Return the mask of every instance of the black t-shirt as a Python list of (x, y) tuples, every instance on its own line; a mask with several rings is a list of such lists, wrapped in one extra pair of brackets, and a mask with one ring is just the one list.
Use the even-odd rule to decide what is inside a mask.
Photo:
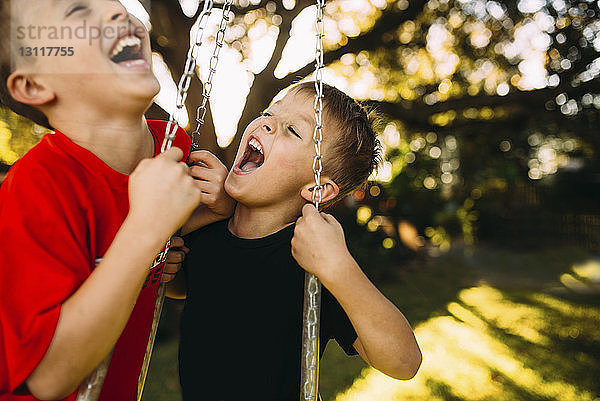
[[(180, 378), (184, 401), (237, 401), (244, 400), (295, 401), (299, 400), (303, 293), (305, 272), (291, 256), (291, 242), (294, 226), (289, 226), (274, 234), (260, 239), (241, 239), (229, 232), (226, 220), (205, 227), (186, 237), (186, 246), (191, 249), (184, 266), (188, 281), (188, 292), (182, 319), (179, 359)], [(322, 295), (320, 348), (322, 353), (328, 340), (334, 338), (348, 355), (357, 354), (352, 345), (357, 336), (347, 316), (335, 298), (323, 287)]]

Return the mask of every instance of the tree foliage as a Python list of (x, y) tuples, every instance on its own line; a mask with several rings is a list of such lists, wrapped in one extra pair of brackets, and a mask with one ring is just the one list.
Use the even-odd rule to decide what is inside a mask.
[[(516, 212), (539, 208), (556, 213), (598, 214), (595, 202), (598, 171), (600, 88), (600, 34), (599, 1), (584, 0), (525, 0), (513, 1), (457, 0), (331, 0), (326, 7), (326, 50), (327, 78), (351, 95), (376, 107), (385, 116), (381, 136), (386, 149), (386, 160), (369, 191), (356, 193), (348, 203), (353, 218), (380, 237), (384, 248), (393, 248), (402, 240), (401, 225), (419, 242), (447, 248), (453, 236), (473, 244), (478, 233), (493, 236), (500, 222)], [(306, 61), (287, 72), (282, 67), (291, 52), (300, 52), (293, 37), (311, 31), (298, 22), (315, 7), (306, 0), (235, 0), (232, 19), (225, 38), (227, 51), (235, 53), (248, 79), (247, 96), (238, 124), (237, 134), (226, 148), (219, 147), (210, 115), (201, 144), (231, 163), (244, 128), (281, 89), (313, 73), (314, 53), (306, 53)], [(146, 0), (141, 2), (150, 9), (152, 48), (161, 55), (177, 83), (183, 69), (192, 27), (198, 15), (186, 16), (181, 5), (189, 12), (191, 0)], [(189, 118), (193, 123), (201, 95), (201, 82), (193, 81), (187, 103)], [(155, 105), (148, 114), (165, 118), (164, 111)], [(257, 48), (273, 50), (261, 59)], [(201, 60), (201, 72), (209, 60)], [(560, 195), (567, 191), (574, 196)]]
[[(478, 0), (382, 1), (340, 0), (327, 3), (325, 60), (334, 83), (356, 97), (379, 108), (386, 120), (381, 133), (386, 149), (386, 162), (377, 176), (378, 182), (369, 192), (356, 194), (349, 203), (353, 214), (362, 204), (363, 219), (357, 219), (389, 248), (401, 241), (401, 222), (415, 226), (421, 241), (446, 249), (454, 236), (472, 244), (479, 233), (497, 237), (507, 233), (507, 225), (524, 220), (511, 218), (513, 212), (529, 213), (537, 209), (562, 213), (597, 213), (592, 185), (598, 170), (598, 110), (600, 106), (600, 27), (598, 1), (488, 1)], [(304, 1), (286, 3), (263, 1), (250, 4), (236, 3), (233, 25), (236, 34), (227, 38), (231, 48), (239, 50), (241, 60), (252, 59), (253, 30), (263, 24), (265, 33), (275, 26), (277, 33), (270, 59), (261, 71), (249, 71), (254, 77), (238, 127), (238, 135), (221, 156), (231, 162), (243, 129), (281, 88), (310, 75), (314, 67), (310, 57), (294, 71), (276, 77), (278, 65), (285, 56), (286, 44), (293, 43), (294, 20), (311, 5)], [(185, 26), (181, 12), (167, 0), (153, 1), (155, 12), (166, 12), (173, 26)], [(180, 71), (180, 65), (172, 63), (172, 71)], [(566, 190), (574, 196), (561, 196)]]

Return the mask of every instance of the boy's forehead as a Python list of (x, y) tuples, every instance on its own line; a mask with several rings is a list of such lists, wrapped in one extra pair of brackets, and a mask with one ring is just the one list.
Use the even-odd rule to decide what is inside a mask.
[[(61, 11), (61, 7), (66, 8), (71, 0), (9, 0), (11, 4), (12, 18), (16, 21), (29, 24), (50, 25), (48, 22), (44, 24), (44, 20), (49, 20)], [(92, 4), (100, 0), (91, 0)]]
[[(279, 98), (275, 98), (269, 108), (282, 109), (292, 113), (294, 117), (307, 124), (307, 128), (313, 130), (316, 120), (314, 108), (314, 92), (305, 91), (292, 87), (285, 95)], [(322, 107), (324, 107), (322, 120), (323, 126), (323, 135), (330, 137), (337, 137), (339, 126), (336, 121), (325, 109), (325, 101)]]
[(11, 20), (14, 22), (19, 22), (23, 24), (30, 24), (36, 21), (42, 22), (42, 17), (48, 19), (57, 6), (57, 2), (62, 2), (64, 0), (11, 0)]
[(19, 16), (20, 17), (26, 16), (30, 13), (38, 12), (41, 9), (45, 9), (46, 12), (50, 11), (52, 6), (56, 6), (55, 0), (11, 0), (10, 2), (12, 11), (15, 12), (16, 11), (20, 13), (16, 14), (13, 14), (13, 17)]
[(313, 102), (307, 95), (300, 93), (294, 93), (294, 91), (288, 91), (285, 96), (284, 96), (278, 100), (274, 99), (275, 101), (268, 107), (275, 110), (283, 110), (290, 117), (303, 123), (310, 127), (312, 127), (315, 123), (315, 119), (313, 109)]
[(283, 107), (293, 112), (297, 112), (301, 114), (306, 114), (313, 115), (313, 108), (314, 98), (312, 98), (305, 93), (302, 93), (292, 88), (291, 90), (287, 91), (284, 96), (274, 99), (270, 107), (276, 107), (280, 108)]

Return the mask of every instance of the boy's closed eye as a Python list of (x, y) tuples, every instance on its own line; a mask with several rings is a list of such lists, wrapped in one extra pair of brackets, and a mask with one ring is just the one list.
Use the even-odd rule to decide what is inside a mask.
[(302, 137), (297, 133), (296, 129), (292, 126), (288, 126), (288, 130), (294, 135), (297, 137), (302, 140)]
[[(298, 138), (302, 140), (302, 138), (297, 131), (297, 129), (293, 126), (287, 126), (287, 130), (292, 134)], [(272, 114), (267, 111), (265, 111), (261, 113), (261, 116), (266, 117), (272, 116)]]
[(76, 3), (68, 7), (66, 12), (65, 17), (69, 17), (76, 13), (86, 11), (87, 9), (86, 5), (80, 3)]

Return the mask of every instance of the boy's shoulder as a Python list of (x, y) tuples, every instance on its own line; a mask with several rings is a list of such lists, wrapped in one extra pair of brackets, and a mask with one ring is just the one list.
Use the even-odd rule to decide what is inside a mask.
[(30, 182), (42, 186), (46, 186), (50, 182), (63, 179), (77, 173), (77, 164), (75, 160), (62, 150), (60, 146), (57, 142), (56, 134), (45, 134), (41, 141), (32, 148), (13, 165), (9, 171), (5, 180), (2, 185), (3, 188), (14, 185), (15, 183)]
[[(174, 128), (168, 127), (168, 121), (158, 120), (147, 120), (148, 126), (154, 138), (158, 151), (162, 147), (162, 143), (167, 133), (166, 131)], [(183, 128), (177, 126), (175, 138), (172, 145), (178, 147), (184, 152), (184, 159), (187, 159), (191, 146), (191, 138)]]
[[(36, 182), (41, 185), (49, 182), (84, 181), (91, 179), (97, 174), (110, 169), (90, 151), (75, 144), (65, 135), (57, 131), (43, 136), (41, 140), (14, 164), (9, 171), (1, 187), (10, 186), (16, 182)], [(163, 143), (168, 122), (157, 120), (149, 120), (148, 124), (158, 151)], [(189, 153), (191, 142), (189, 135), (182, 128), (178, 127), (173, 145), (183, 149), (186, 160)], [(126, 179), (126, 176), (119, 174), (109, 174), (121, 181)]]

